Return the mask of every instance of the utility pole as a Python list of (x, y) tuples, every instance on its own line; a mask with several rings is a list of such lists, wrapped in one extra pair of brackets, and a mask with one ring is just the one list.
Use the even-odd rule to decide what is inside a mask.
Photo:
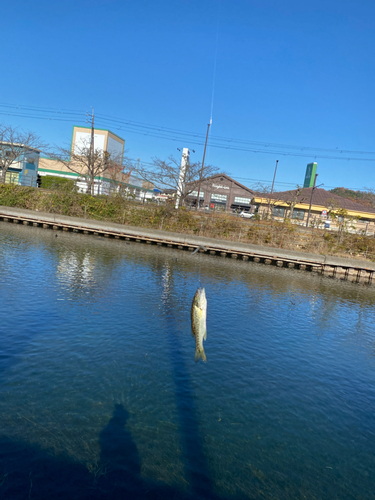
[[(276, 164), (274, 174), (271, 190), (270, 195), (270, 197), (273, 193), (274, 185), (276, 176), (277, 168), (279, 160), (276, 160)], [(268, 201), (269, 199), (268, 206), (268, 214), (271, 210), (271, 199), (269, 196)]]
[(276, 160), (276, 164), (274, 174), (271, 190), (270, 194), (272, 195), (274, 187), (275, 180), (277, 169), (278, 164), (279, 160)]
[(314, 191), (316, 187), (316, 181), (318, 176), (317, 172), (315, 175), (314, 182), (312, 189), (310, 200), (309, 209), (306, 223), (306, 227), (308, 227), (309, 220), (310, 216), (312, 203), (313, 195)]
[(196, 210), (198, 210), (200, 202), (200, 192), (202, 179), (203, 173), (204, 164), (206, 151), (207, 144), (209, 131), (209, 128), (212, 122), (212, 120), (211, 119), (209, 124), (208, 124), (206, 137), (204, 151), (200, 176), (198, 187), (197, 199)]

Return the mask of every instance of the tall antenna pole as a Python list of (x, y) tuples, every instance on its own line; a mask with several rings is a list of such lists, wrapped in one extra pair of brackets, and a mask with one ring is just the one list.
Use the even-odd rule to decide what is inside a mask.
[(94, 126), (94, 109), (92, 106), (92, 113), (91, 128), (91, 132), (90, 153), (90, 170), (89, 174), (91, 177), (91, 193), (93, 196), (95, 189), (95, 178), (93, 174), (94, 174)]
[(206, 136), (204, 151), (200, 176), (198, 187), (197, 199), (196, 210), (199, 208), (200, 198), (200, 192), (202, 179), (203, 173), (204, 164), (206, 151), (207, 144), (209, 131), (209, 128), (212, 122), (212, 119), (211, 119), (209, 124), (208, 124)]

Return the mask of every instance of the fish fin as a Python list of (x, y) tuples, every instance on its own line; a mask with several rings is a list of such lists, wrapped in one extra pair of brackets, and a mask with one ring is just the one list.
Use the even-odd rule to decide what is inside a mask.
[(203, 337), (206, 342), (207, 338), (207, 329), (204, 334), (204, 337)]
[(197, 348), (196, 347), (195, 354), (195, 362), (198, 362), (200, 358), (202, 361), (207, 362), (207, 360), (203, 346), (201, 349)]

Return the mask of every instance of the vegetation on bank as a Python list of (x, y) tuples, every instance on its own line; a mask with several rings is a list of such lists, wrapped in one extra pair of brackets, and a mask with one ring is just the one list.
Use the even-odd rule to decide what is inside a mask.
[(41, 188), (45, 189), (60, 190), (68, 192), (77, 192), (78, 190), (75, 180), (62, 177), (55, 176), (49, 175), (41, 176)]
[(68, 182), (49, 190), (5, 184), (0, 184), (0, 205), (35, 210), (64, 215), (163, 230), (240, 242), (322, 254), (364, 258), (375, 261), (375, 239), (366, 235), (350, 234), (344, 229), (338, 233), (332, 232), (317, 228), (308, 229), (297, 226), (287, 219), (282, 222), (272, 220), (244, 220), (235, 215), (216, 212), (203, 213), (184, 209), (175, 210), (173, 205), (169, 204), (158, 205), (154, 203), (140, 204), (119, 194), (108, 196), (93, 196), (76, 192)]

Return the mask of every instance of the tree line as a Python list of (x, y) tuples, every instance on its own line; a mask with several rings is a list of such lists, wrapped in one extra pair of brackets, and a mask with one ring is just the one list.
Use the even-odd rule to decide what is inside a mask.
[(338, 187), (330, 190), (331, 194), (332, 193), (351, 200), (365, 206), (375, 207), (375, 190), (371, 188), (364, 188), (364, 190), (353, 190), (342, 187)]
[(171, 156), (165, 160), (155, 157), (150, 164), (146, 167), (126, 156), (115, 154), (95, 147), (93, 135), (71, 146), (65, 147), (58, 146), (52, 147), (44, 142), (39, 136), (32, 132), (26, 132), (13, 127), (0, 124), (0, 183), (6, 183), (6, 175), (11, 165), (22, 161), (26, 149), (38, 150), (43, 155), (56, 162), (66, 169), (76, 174), (82, 179), (86, 181), (87, 192), (94, 195), (95, 178), (106, 176), (111, 180), (117, 191), (123, 188), (126, 192), (131, 173), (134, 172), (146, 182), (161, 190), (169, 189), (179, 193), (180, 205), (184, 205), (188, 196), (199, 188), (201, 182), (218, 172), (217, 168), (207, 164), (202, 167), (201, 162), (187, 162), (181, 179), (180, 161)]

